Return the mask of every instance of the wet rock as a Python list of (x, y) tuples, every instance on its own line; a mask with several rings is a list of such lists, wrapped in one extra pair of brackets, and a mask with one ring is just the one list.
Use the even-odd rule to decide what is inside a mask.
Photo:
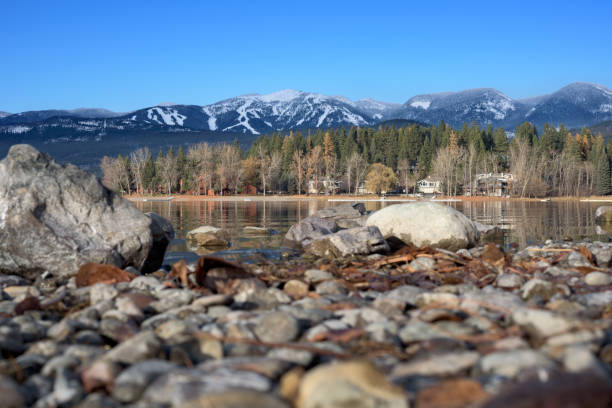
[(585, 284), (592, 286), (603, 286), (612, 285), (612, 275), (606, 273), (600, 272), (594, 271), (596, 272), (591, 272), (585, 276)]
[(230, 245), (229, 240), (229, 234), (222, 229), (211, 226), (202, 226), (188, 232), (185, 237), (188, 245), (192, 247), (226, 247)]
[(375, 407), (388, 408), (408, 408), (408, 400), (402, 389), (390, 383), (370, 362), (358, 361), (319, 366), (307, 372), (300, 382), (296, 407), (303, 408), (330, 408), (343, 406), (357, 408)]
[(291, 226), (285, 236), (283, 243), (284, 245), (292, 247), (304, 247), (311, 243), (315, 239), (337, 232), (339, 228), (335, 221), (329, 220), (314, 216), (310, 216)]
[(474, 246), (479, 238), (479, 232), (474, 224), (460, 212), (450, 207), (430, 202), (418, 202), (420, 203), (397, 204), (386, 207), (372, 214), (367, 220), (366, 225), (378, 227), (385, 238), (393, 237), (402, 241), (407, 244), (411, 243), (418, 247), (425, 245), (447, 249), (455, 251), (459, 249)]
[(512, 351), (503, 351), (491, 353), (481, 358), (477, 365), (477, 369), (484, 374), (496, 374), (511, 378), (515, 378), (520, 372), (527, 369), (542, 368), (550, 368), (554, 367), (554, 362), (544, 355), (534, 350), (516, 350)]
[(270, 229), (263, 227), (249, 226), (245, 226), (243, 229), (243, 233), (247, 236), (266, 236), (270, 235), (271, 231)]
[(299, 333), (299, 322), (292, 316), (282, 312), (270, 312), (262, 316), (254, 330), (255, 335), (261, 340), (265, 342), (280, 343), (292, 341), (298, 337)]
[(165, 253), (168, 246), (175, 236), (175, 232), (173, 226), (169, 221), (155, 213), (149, 212), (144, 214), (151, 219), (151, 229), (153, 240), (153, 245), (151, 250), (151, 254), (149, 257), (140, 269), (144, 273), (150, 273), (154, 272), (160, 268), (163, 262)]
[(128, 201), (103, 186), (96, 177), (72, 165), (61, 166), (29, 145), (13, 145), (5, 159), (0, 162), (0, 269), (6, 273), (13, 273), (33, 279), (46, 270), (57, 276), (68, 276), (76, 274), (79, 266), (89, 262), (111, 264), (121, 267), (133, 265), (140, 269), (150, 256), (153, 246), (152, 221)]
[(601, 206), (596, 209), (595, 216), (597, 222), (604, 223), (612, 223), (612, 206)]
[(343, 257), (353, 255), (365, 255), (369, 254), (389, 251), (389, 246), (376, 226), (368, 226), (366, 227), (357, 227), (344, 230), (312, 240), (306, 247), (306, 251), (320, 257)]

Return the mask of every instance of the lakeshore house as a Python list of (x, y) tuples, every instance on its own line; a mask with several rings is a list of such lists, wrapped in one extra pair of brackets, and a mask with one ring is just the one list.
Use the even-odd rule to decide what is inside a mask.
[(312, 179), (308, 181), (307, 192), (309, 194), (317, 194), (321, 193), (330, 194), (335, 194), (343, 188), (343, 182), (339, 180), (325, 177), (320, 179), (316, 182)]
[(424, 179), (417, 181), (417, 190), (421, 193), (426, 195), (441, 194), (441, 182), (439, 179), (429, 176)]
[(477, 174), (473, 182), (473, 186), (465, 192), (465, 195), (489, 196), (500, 197), (509, 195), (511, 186), (514, 179), (513, 174), (509, 173), (484, 173), (482, 174)]

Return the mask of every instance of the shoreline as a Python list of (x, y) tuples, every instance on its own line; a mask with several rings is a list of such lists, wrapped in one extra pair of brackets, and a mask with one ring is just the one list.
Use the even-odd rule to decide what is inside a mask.
[(220, 201), (326, 201), (346, 202), (351, 201), (401, 202), (433, 201), (436, 202), (494, 202), (501, 201), (524, 202), (562, 202), (569, 201), (603, 203), (612, 203), (612, 197), (601, 196), (579, 197), (565, 197), (535, 198), (507, 197), (467, 196), (438, 196), (433, 200), (423, 199), (407, 196), (387, 196), (383, 199), (377, 195), (359, 195), (355, 196), (347, 195), (239, 195), (216, 196), (179, 194), (174, 194), (169, 196), (163, 195), (142, 195), (130, 194), (122, 197), (133, 202), (162, 202), (166, 201), (179, 202)]

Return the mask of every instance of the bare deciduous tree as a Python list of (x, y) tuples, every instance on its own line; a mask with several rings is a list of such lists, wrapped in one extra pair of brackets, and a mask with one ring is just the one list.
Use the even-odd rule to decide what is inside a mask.
[(145, 147), (146, 148), (140, 148), (130, 154), (130, 159), (131, 171), (135, 184), (137, 194), (143, 193), (144, 189), (144, 172), (145, 165), (148, 159), (151, 154), (149, 148)]
[(302, 188), (304, 181), (304, 177), (306, 165), (306, 161), (304, 155), (302, 151), (298, 149), (294, 151), (292, 158), (294, 159), (291, 165), (291, 169), (292, 173), (296, 179), (296, 183), (298, 195), (301, 195)]

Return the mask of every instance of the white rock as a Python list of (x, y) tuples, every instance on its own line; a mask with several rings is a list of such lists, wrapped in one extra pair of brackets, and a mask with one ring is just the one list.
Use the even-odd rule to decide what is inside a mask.
[(417, 246), (428, 245), (453, 250), (472, 246), (478, 241), (480, 234), (473, 222), (460, 212), (448, 206), (430, 202), (411, 203), (391, 205), (376, 212), (368, 218), (366, 225), (378, 227), (385, 238), (395, 237), (407, 244), (411, 243)]

